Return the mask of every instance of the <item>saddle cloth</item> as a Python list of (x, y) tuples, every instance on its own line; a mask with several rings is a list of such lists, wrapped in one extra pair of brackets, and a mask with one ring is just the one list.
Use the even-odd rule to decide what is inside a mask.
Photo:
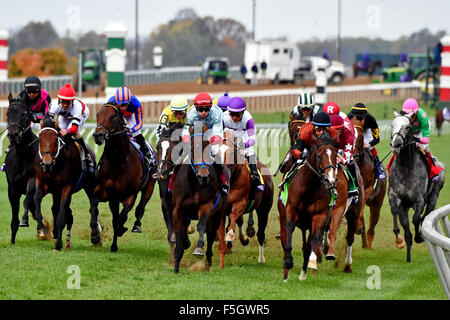
[(450, 121), (450, 108), (446, 107), (443, 110), (443, 114), (444, 120)]

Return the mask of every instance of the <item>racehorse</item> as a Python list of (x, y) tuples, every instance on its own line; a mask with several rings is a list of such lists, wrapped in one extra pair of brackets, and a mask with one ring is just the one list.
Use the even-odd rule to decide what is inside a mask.
[[(226, 212), (230, 219), (230, 223), (227, 229), (226, 240), (230, 243), (235, 240), (235, 227), (236, 221), (242, 217), (244, 213), (250, 212), (256, 210), (258, 218), (258, 228), (257, 235), (259, 246), (259, 254), (258, 263), (265, 263), (264, 251), (265, 229), (267, 225), (269, 213), (273, 203), (273, 184), (271, 176), (266, 174), (262, 176), (264, 184), (264, 190), (259, 191), (255, 190), (256, 186), (251, 186), (250, 172), (243, 152), (235, 142), (234, 132), (228, 130), (224, 133), (225, 137), (222, 149), (224, 162), (227, 166), (230, 173), (230, 182), (231, 186), (228, 201), (227, 211)], [(242, 226), (239, 221), (240, 239), (242, 244), (247, 246), (248, 242), (242, 231)], [(260, 171), (267, 171), (267, 167), (258, 160), (257, 166)]]
[(382, 68), (382, 62), (381, 60), (377, 60), (373, 62), (369, 62), (368, 67), (366, 68), (362, 68), (359, 63), (360, 62), (355, 62), (353, 65), (353, 75), (355, 79), (357, 77), (359, 72), (369, 73), (367, 74), (371, 77), (372, 77), (377, 67), (378, 68)]
[[(181, 122), (177, 122), (168, 129), (163, 131), (156, 146), (157, 154), (156, 172), (159, 188), (162, 210), (164, 219), (168, 232), (167, 238), (171, 249), (171, 253), (170, 256), (173, 257), (173, 252), (175, 244), (175, 236), (173, 232), (173, 224), (172, 213), (173, 209), (172, 200), (172, 195), (168, 189), (171, 176), (175, 166), (179, 161), (183, 159), (179, 151), (176, 155), (174, 149), (181, 140), (181, 131), (185, 125)], [(175, 160), (171, 157), (175, 155)]]
[[(41, 204), (44, 197), (48, 193), (52, 194), (53, 200), (52, 211), (54, 219), (54, 224), (53, 235), (56, 240), (55, 251), (60, 251), (62, 247), (62, 233), (65, 226), (67, 226), (67, 232), (65, 248), (71, 249), (70, 235), (73, 222), (73, 217), (70, 206), (72, 195), (83, 188), (90, 201), (91, 227), (91, 242), (94, 244), (99, 244), (100, 240), (97, 203), (94, 198), (95, 174), (89, 172), (87, 168), (83, 168), (82, 161), (79, 150), (75, 143), (69, 135), (62, 137), (59, 132), (58, 124), (48, 113), (40, 123), (41, 127), (39, 134), (39, 151), (34, 163), (36, 183), (36, 191), (34, 197), (36, 209), (36, 217), (42, 218), (41, 208)], [(89, 151), (95, 166), (95, 155), (92, 150)]]
[[(299, 280), (306, 280), (306, 274), (307, 268), (317, 269), (317, 265), (314, 259), (309, 263), (311, 254), (315, 258), (316, 253), (321, 251), (319, 245), (326, 225), (332, 220), (331, 210), (336, 211), (334, 221), (331, 221), (330, 235), (333, 235), (334, 229), (338, 226), (348, 204), (347, 199), (347, 182), (341, 170), (337, 170), (336, 159), (336, 152), (331, 139), (327, 133), (318, 138), (313, 134), (314, 143), (311, 152), (304, 163), (290, 181), (286, 205), (279, 199), (278, 208), (280, 215), (280, 232), (281, 242), (284, 252), (283, 264), (284, 274), (284, 281), (287, 281), (288, 272), (294, 265), (292, 254), (292, 237), (296, 226), (302, 230), (304, 260)], [(356, 210), (348, 210), (346, 214), (347, 222), (347, 249), (344, 272), (351, 272), (351, 265), (352, 261), (351, 254), (356, 226)], [(336, 187), (339, 193), (334, 210), (332, 206), (333, 202), (331, 192)], [(306, 230), (311, 231), (306, 241)], [(330, 244), (330, 251), (334, 250)]]
[[(437, 135), (440, 136), (441, 134), (441, 128), (445, 120), (450, 121), (450, 119), (445, 119), (444, 114), (444, 109), (439, 109), (436, 113), (435, 119), (436, 123)], [(449, 111), (446, 111), (450, 113), (450, 111), (448, 108), (447, 110)]]
[[(111, 247), (111, 252), (117, 252), (118, 248), (117, 243), (117, 238), (122, 236), (128, 230), (124, 225), (128, 218), (128, 214), (134, 206), (138, 193), (141, 192), (141, 196), (140, 201), (136, 209), (136, 221), (140, 221), (144, 213), (145, 207), (152, 196), (156, 180), (152, 176), (151, 168), (146, 168), (144, 162), (143, 156), (132, 143), (128, 135), (128, 129), (125, 125), (125, 121), (122, 112), (115, 106), (108, 104), (104, 104), (97, 114), (97, 126), (95, 130), (94, 137), (95, 143), (99, 145), (105, 144), (104, 150), (99, 163), (97, 186), (95, 188), (95, 194), (97, 201), (104, 202), (108, 202), (112, 215), (112, 221), (114, 232), (113, 241)], [(121, 202), (124, 208), (119, 212)]]
[(199, 220), (198, 226), (206, 226), (207, 241), (206, 260), (206, 267), (209, 268), (212, 264), (212, 247), (217, 234), (219, 242), (220, 268), (223, 269), (224, 265), (224, 256), (226, 251), (225, 234), (225, 211), (228, 199), (228, 195), (222, 191), (219, 185), (220, 178), (218, 175), (214, 159), (211, 155), (209, 142), (205, 138), (205, 129), (200, 132), (190, 127), (190, 142), (188, 143), (189, 151), (182, 164), (175, 167), (174, 188), (172, 194), (172, 202), (174, 206), (173, 215), (173, 223), (176, 240), (176, 245), (174, 255), (175, 263), (174, 272), (178, 273), (181, 260), (186, 249), (190, 247), (190, 242), (187, 233), (187, 229), (189, 224), (189, 220)]
[[(358, 225), (356, 233), (362, 235), (362, 247), (365, 248), (371, 249), (375, 231), (375, 227), (379, 219), (382, 205), (385, 198), (387, 179), (376, 179), (375, 173), (376, 169), (373, 157), (370, 153), (364, 146), (364, 138), (363, 134), (364, 120), (359, 120), (354, 117), (352, 119), (353, 125), (357, 131), (357, 138), (355, 144), (354, 159), (359, 167), (364, 184), (364, 198), (361, 211), (358, 220)], [(364, 209), (366, 205), (370, 208), (370, 224), (366, 234), (364, 219)]]
[(390, 147), (395, 156), (390, 162), (388, 196), (394, 223), (394, 233), (396, 237), (397, 247), (402, 248), (404, 245), (400, 233), (397, 221), (398, 216), (404, 231), (407, 250), (407, 262), (411, 262), (411, 257), (412, 235), (409, 228), (409, 217), (408, 213), (410, 208), (414, 209), (413, 222), (415, 229), (415, 234), (414, 239), (417, 244), (423, 241), (419, 228), (424, 219), (435, 207), (440, 191), (443, 186), (445, 177), (443, 169), (439, 174), (439, 179), (435, 182), (431, 182), (428, 172), (427, 163), (416, 146), (412, 130), (410, 118), (414, 114), (400, 114), (394, 110), (395, 117), (391, 124), (391, 138)]
[[(35, 212), (35, 207), (33, 199), (35, 191), (34, 164), (34, 159), (38, 151), (38, 137), (32, 132), (31, 125), (32, 116), (29, 112), (27, 106), (22, 103), (18, 100), (14, 100), (9, 93), (9, 107), (7, 111), (7, 135), (10, 141), (10, 149), (6, 156), (5, 161), (6, 168), (5, 170), (8, 186), (8, 196), (11, 206), (12, 211), (11, 230), (11, 244), (14, 244), (17, 232), (20, 226), (28, 227), (28, 211), (31, 211), (33, 218), (36, 219)], [(26, 196), (23, 203), (25, 211), (21, 222), (19, 222), (20, 199), (22, 195)], [(44, 226), (37, 230), (38, 236), (44, 239), (47, 233), (47, 229), (42, 222), (38, 225)]]

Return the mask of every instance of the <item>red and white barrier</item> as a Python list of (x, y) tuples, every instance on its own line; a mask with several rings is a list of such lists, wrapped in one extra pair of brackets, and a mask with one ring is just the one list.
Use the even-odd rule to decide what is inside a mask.
[(9, 35), (8, 31), (4, 30), (0, 30), (0, 81), (6, 81), (8, 78), (8, 49), (9, 51), (8, 42)]
[(439, 99), (442, 102), (450, 102), (450, 36), (444, 36), (441, 40), (442, 47), (441, 60), (440, 88)]

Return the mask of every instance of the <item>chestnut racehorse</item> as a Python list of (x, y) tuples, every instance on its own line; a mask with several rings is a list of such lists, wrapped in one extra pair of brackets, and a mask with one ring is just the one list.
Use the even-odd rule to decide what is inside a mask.
[[(375, 163), (373, 157), (370, 153), (364, 146), (364, 138), (363, 134), (364, 120), (359, 120), (353, 117), (352, 122), (358, 134), (355, 145), (354, 158), (359, 167), (364, 184), (364, 198), (361, 211), (358, 220), (358, 225), (356, 233), (362, 235), (362, 247), (365, 248), (371, 249), (375, 231), (375, 227), (379, 219), (381, 209), (386, 193), (387, 183), (386, 179), (376, 179), (375, 170), (376, 172)], [(366, 234), (364, 219), (364, 209), (366, 205), (370, 208), (370, 224)]]

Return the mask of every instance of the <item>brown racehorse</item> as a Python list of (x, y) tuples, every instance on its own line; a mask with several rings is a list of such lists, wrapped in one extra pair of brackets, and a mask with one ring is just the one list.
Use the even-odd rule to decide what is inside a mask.
[[(95, 143), (99, 145), (105, 143), (104, 151), (99, 162), (98, 179), (95, 189), (95, 194), (98, 201), (103, 202), (109, 202), (109, 206), (112, 213), (112, 221), (114, 232), (113, 242), (111, 246), (111, 252), (117, 252), (117, 238), (121, 236), (128, 230), (124, 225), (127, 221), (128, 215), (135, 203), (138, 193), (141, 192), (141, 196), (140, 201), (136, 209), (136, 217), (142, 217), (146, 205), (152, 196), (156, 180), (152, 177), (152, 173), (144, 165), (144, 161), (140, 153), (132, 144), (127, 134), (128, 130), (125, 126), (125, 122), (121, 111), (117, 107), (105, 103), (97, 114), (97, 127), (94, 134)], [(120, 204), (122, 202), (123, 208), (119, 214)]]
[(382, 62), (381, 60), (377, 60), (373, 62), (369, 62), (368, 68), (366, 69), (361, 68), (358, 62), (355, 62), (353, 65), (353, 75), (355, 79), (357, 77), (359, 72), (363, 72), (368, 73), (369, 76), (372, 77), (377, 67), (378, 68), (382, 68)]
[[(444, 118), (443, 111), (445, 109), (440, 109), (436, 112), (435, 121), (436, 121), (436, 125), (437, 135), (440, 136), (441, 134), (441, 128), (445, 120)], [(448, 119), (447, 121), (449, 121)]]
[(181, 165), (176, 166), (174, 170), (174, 188), (172, 193), (173, 213), (173, 224), (176, 241), (174, 256), (175, 263), (174, 272), (179, 273), (180, 263), (186, 249), (191, 245), (187, 234), (187, 230), (189, 225), (189, 220), (199, 220), (198, 226), (203, 225), (206, 227), (207, 240), (206, 261), (206, 267), (209, 268), (212, 264), (212, 248), (217, 234), (219, 243), (220, 269), (224, 269), (224, 258), (226, 250), (225, 235), (225, 212), (227, 205), (228, 195), (221, 191), (220, 182), (220, 178), (218, 174), (218, 170), (209, 150), (210, 145), (205, 136), (204, 130), (194, 131), (192, 127), (190, 129), (191, 136), (188, 144), (189, 150), (186, 157)]
[[(58, 123), (53, 120), (50, 116), (46, 115), (41, 122), (41, 129), (39, 132), (39, 151), (34, 163), (36, 183), (36, 191), (34, 198), (38, 220), (42, 217), (41, 208), (42, 199), (46, 194), (51, 193), (53, 197), (53, 202), (52, 211), (54, 219), (54, 226), (53, 235), (56, 240), (55, 248), (56, 252), (62, 249), (62, 233), (65, 226), (67, 226), (67, 234), (65, 248), (67, 249), (71, 247), (70, 238), (70, 234), (73, 221), (73, 216), (70, 207), (72, 195), (83, 188), (89, 198), (91, 219), (90, 225), (92, 230), (91, 237), (92, 244), (99, 244), (100, 240), (97, 203), (94, 196), (95, 178), (95, 174), (90, 172), (85, 168), (83, 172), (81, 157), (77, 147), (72, 139), (69, 135), (62, 137), (59, 133)], [(95, 166), (95, 155), (90, 149), (90, 154)]]
[[(258, 218), (258, 228), (257, 235), (259, 246), (259, 254), (258, 263), (265, 263), (264, 250), (265, 231), (268, 221), (268, 216), (273, 203), (273, 182), (270, 174), (263, 174), (264, 187), (264, 191), (256, 191), (252, 189), (250, 174), (244, 153), (235, 143), (234, 133), (231, 131), (225, 131), (224, 145), (222, 145), (223, 156), (224, 162), (227, 166), (230, 173), (230, 181), (231, 185), (230, 192), (228, 199), (228, 205), (227, 214), (229, 214), (230, 223), (227, 229), (226, 240), (230, 242), (235, 241), (235, 227), (236, 221), (242, 217), (245, 212), (256, 210)], [(239, 229), (241, 242), (246, 245), (248, 241), (243, 233), (241, 224)], [(269, 169), (258, 160), (258, 167), (260, 171), (264, 173)]]
[[(375, 171), (375, 163), (372, 156), (366, 148), (364, 148), (364, 138), (363, 133), (364, 119), (360, 120), (353, 116), (352, 122), (358, 134), (355, 145), (354, 158), (360, 170), (364, 185), (364, 198), (361, 212), (360, 212), (358, 220), (358, 225), (356, 233), (362, 235), (362, 247), (365, 248), (371, 249), (375, 231), (375, 227), (379, 219), (381, 209), (386, 193), (387, 179), (380, 179), (376, 180)], [(370, 222), (366, 237), (366, 233), (364, 219), (364, 209), (366, 205), (370, 208)]]

